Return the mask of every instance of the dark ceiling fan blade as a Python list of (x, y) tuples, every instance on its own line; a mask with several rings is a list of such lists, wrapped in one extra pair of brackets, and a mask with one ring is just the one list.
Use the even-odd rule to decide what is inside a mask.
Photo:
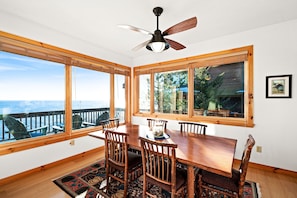
[(167, 39), (166, 40), (170, 45), (170, 47), (176, 50), (180, 50), (186, 48), (185, 46), (177, 42), (170, 39), (165, 38)]
[(133, 51), (137, 51), (142, 48), (146, 46), (151, 40), (152, 39), (149, 40), (144, 42), (138, 45), (131, 50)]
[(177, 24), (169, 28), (163, 32), (163, 36), (170, 35), (180, 32), (196, 27), (197, 23), (197, 18), (195, 17), (191, 17), (193, 18), (188, 19)]
[(142, 33), (149, 35), (154, 35), (152, 33), (146, 30), (132, 26), (131, 25), (119, 24), (118, 27), (131, 30), (134, 31)]

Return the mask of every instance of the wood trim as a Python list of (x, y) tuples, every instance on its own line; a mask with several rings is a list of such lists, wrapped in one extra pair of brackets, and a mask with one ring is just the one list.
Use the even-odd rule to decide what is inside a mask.
[(79, 129), (70, 135), (66, 133), (55, 134), (53, 135), (43, 136), (19, 140), (13, 142), (9, 142), (4, 144), (0, 144), (0, 156), (3, 155), (12, 153), (37, 147), (51, 144), (67, 140), (84, 136), (88, 135), (88, 133), (95, 131), (101, 130), (102, 129), (101, 125), (100, 127), (95, 127), (84, 129)]
[[(114, 115), (115, 111), (115, 106), (113, 105), (115, 105), (114, 101), (115, 93), (114, 95), (115, 89), (115, 84), (114, 82), (115, 78), (114, 74), (110, 74), (110, 117), (113, 118), (114, 118), (115, 114)], [(104, 93), (103, 96), (104, 98)]]
[[(188, 106), (188, 110), (193, 109), (194, 109), (194, 100), (189, 100), (191, 98), (195, 99), (194, 98), (194, 92), (188, 92)], [(188, 68), (188, 79), (194, 79), (194, 68)], [(188, 90), (194, 90), (194, 82), (190, 80), (188, 80)], [(193, 111), (188, 111), (189, 118), (190, 117), (194, 116), (193, 115)]]
[[(288, 175), (293, 177), (297, 177), (297, 172), (284, 169), (280, 168), (278, 168), (270, 166), (260, 164), (251, 162), (250, 161), (248, 166), (251, 168), (253, 168), (261, 170), (275, 173), (280, 174)], [(240, 164), (240, 160), (236, 159), (234, 159), (234, 164)]]
[(138, 112), (139, 112), (139, 100), (138, 102), (139, 96), (139, 75), (136, 75), (134, 68), (133, 70), (133, 75), (132, 88), (133, 91), (130, 92), (132, 96), (131, 99), (131, 107), (133, 107), (133, 111), (130, 111), (134, 114)]
[[(152, 73), (150, 73), (150, 96), (153, 96), (154, 94), (154, 82), (155, 84), (154, 74)], [(155, 113), (154, 104), (155, 100), (154, 97), (150, 97), (150, 112), (151, 114)], [(138, 91), (139, 93), (139, 90)]]
[(72, 124), (72, 67), (69, 65), (65, 65), (66, 69), (65, 67), (65, 97), (65, 120), (69, 121), (67, 122), (65, 122), (65, 133), (71, 136)]
[(131, 118), (132, 112), (131, 114), (132, 105), (131, 96), (128, 94), (132, 92), (130, 91), (134, 89), (131, 89), (131, 78), (127, 76), (125, 78), (125, 102), (126, 100), (125, 109), (125, 117), (126, 123), (131, 123)]
[[(249, 116), (247, 119), (247, 126), (252, 127), (254, 126), (253, 116), (254, 114), (254, 102), (253, 98), (254, 88), (254, 73), (253, 50), (253, 46), (250, 46), (251, 50), (249, 50), (248, 59), (248, 64), (245, 62), (246, 67), (250, 67), (246, 70), (245, 70), (248, 76), (246, 76), (248, 80), (248, 88), (244, 88), (248, 91), (245, 93), (249, 95), (245, 98), (248, 98), (248, 102), (244, 105), (247, 105), (247, 115)], [(247, 82), (245, 83), (246, 85), (244, 86), (247, 86)]]
[(232, 62), (235, 58), (236, 60), (238, 59), (243, 61), (248, 59), (247, 56), (248, 54), (249, 56), (253, 55), (248, 53), (253, 49), (252, 46), (245, 46), (247, 47), (243, 47), (226, 50), (200, 55), (185, 58), (173, 60), (162, 62), (145, 65), (138, 66), (134, 67), (134, 72), (135, 70), (136, 75), (154, 72), (167, 71), (169, 71), (181, 69), (186, 69), (188, 65), (192, 65), (199, 62), (212, 61), (214, 61), (213, 64), (217, 64), (217, 60), (221, 60), (224, 59), (228, 61), (229, 63), (232, 58)]
[(101, 147), (91, 150), (75, 155), (58, 161), (35, 168), (18, 174), (5, 178), (0, 180), (0, 185), (4, 185), (4, 184), (12, 182), (16, 180), (18, 180), (27, 176), (33, 173), (39, 172), (43, 171), (52, 167), (54, 167), (63, 163), (75, 160), (76, 159), (88, 157), (88, 155), (99, 152), (104, 152), (104, 146), (101, 146)]

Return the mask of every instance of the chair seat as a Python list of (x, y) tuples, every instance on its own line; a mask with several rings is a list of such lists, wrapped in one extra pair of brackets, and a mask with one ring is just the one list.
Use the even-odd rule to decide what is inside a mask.
[(187, 181), (187, 171), (183, 169), (177, 168), (176, 173), (176, 185), (177, 189), (181, 188)]
[(233, 192), (239, 192), (239, 188), (240, 172), (237, 170), (233, 169), (232, 172), (232, 177), (230, 178), (213, 173), (207, 171), (201, 170), (199, 174), (203, 175), (202, 176), (202, 181), (205, 185), (205, 183), (208, 185), (212, 185), (213, 188), (217, 187), (217, 188), (222, 190), (222, 189), (226, 190), (226, 189)]
[[(177, 191), (179, 189), (186, 184), (187, 178), (187, 172), (186, 170), (181, 168), (177, 168), (176, 171), (176, 187)], [(171, 191), (171, 187), (168, 185), (160, 183), (158, 182), (157, 184), (155, 180), (149, 177), (148, 176), (147, 181), (150, 183), (158, 185), (160, 187), (165, 190), (169, 192)]]
[(136, 168), (134, 167), (138, 167), (137, 166), (142, 164), (142, 156), (134, 152), (128, 151), (128, 164), (129, 168), (128, 166), (129, 171)]

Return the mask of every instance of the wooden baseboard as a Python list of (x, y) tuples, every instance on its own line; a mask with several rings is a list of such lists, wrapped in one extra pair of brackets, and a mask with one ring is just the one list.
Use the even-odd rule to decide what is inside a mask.
[[(295, 177), (297, 177), (297, 172), (283, 169), (269, 166), (255, 163), (251, 162), (250, 161), (248, 166), (253, 168), (262, 170), (276, 173), (281, 174), (289, 175)], [(239, 164), (240, 164), (240, 160), (236, 159), (235, 158), (234, 163)]]
[(104, 146), (84, 152), (67, 158), (41, 166), (24, 172), (14, 175), (8, 177), (0, 180), (0, 185), (6, 184), (7, 183), (12, 182), (18, 179), (23, 178), (30, 174), (43, 171), (50, 168), (66, 162), (76, 160), (74, 159), (82, 158), (86, 157), (91, 154), (100, 152), (104, 152)]

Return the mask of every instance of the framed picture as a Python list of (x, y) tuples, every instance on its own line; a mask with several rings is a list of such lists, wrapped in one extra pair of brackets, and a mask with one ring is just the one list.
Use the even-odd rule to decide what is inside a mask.
[(292, 75), (280, 75), (278, 76), (267, 76), (266, 79), (266, 98), (291, 98), (292, 87)]

